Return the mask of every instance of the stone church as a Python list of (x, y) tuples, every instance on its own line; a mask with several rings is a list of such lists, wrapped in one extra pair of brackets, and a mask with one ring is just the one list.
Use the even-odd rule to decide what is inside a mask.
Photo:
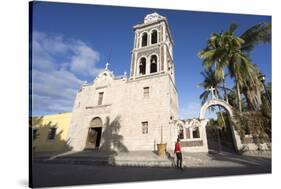
[[(84, 83), (76, 96), (74, 104), (67, 137), (68, 144), (76, 151), (88, 149), (93, 149), (109, 151), (153, 151), (157, 150), (157, 144), (166, 144), (166, 149), (169, 151), (173, 150), (176, 139), (181, 138), (182, 150), (188, 152), (208, 152), (208, 144), (206, 130), (206, 125), (209, 119), (205, 119), (205, 112), (211, 106), (219, 105), (225, 108), (232, 118), (232, 109), (230, 105), (223, 100), (214, 98), (202, 106), (198, 119), (191, 119), (179, 120), (178, 92), (176, 87), (175, 74), (175, 66), (173, 56), (173, 41), (170, 29), (166, 18), (156, 13), (146, 15), (143, 23), (134, 26), (134, 41), (131, 58), (130, 75), (114, 76), (107, 63), (105, 68), (95, 79), (91, 84)], [(234, 146), (237, 151), (242, 149), (243, 145), (256, 147), (253, 143), (247, 144), (242, 143), (239, 134), (233, 125), (230, 125)]]
[(105, 69), (96, 78), (91, 84), (85, 83), (77, 94), (73, 108), (71, 121), (68, 136), (70, 144), (74, 150), (82, 150), (86, 148), (114, 150), (155, 150), (157, 143), (166, 143), (168, 149), (172, 149), (177, 138), (177, 131), (173, 124), (174, 120), (178, 119), (178, 97), (175, 80), (175, 75), (173, 57), (173, 42), (171, 33), (166, 18), (156, 13), (147, 15), (144, 19), (144, 23), (138, 24), (133, 27), (135, 35), (134, 44), (132, 51), (130, 74), (127, 78), (126, 74), (116, 77), (109, 69), (107, 64)]
[[(77, 94), (74, 103), (72, 113), (64, 115), (56, 115), (44, 117), (45, 121), (52, 120), (56, 126), (51, 128), (48, 136), (58, 130), (61, 132), (66, 131), (62, 138), (73, 151), (81, 151), (87, 149), (105, 151), (157, 151), (157, 144), (166, 144), (166, 151), (172, 151), (177, 138), (181, 139), (182, 150), (186, 152), (208, 152), (208, 142), (206, 130), (208, 119), (205, 119), (205, 114), (208, 108), (212, 106), (222, 106), (232, 118), (233, 116), (232, 107), (225, 101), (214, 97), (203, 105), (197, 118), (180, 120), (179, 117), (178, 94), (175, 78), (175, 66), (173, 56), (173, 41), (170, 29), (166, 18), (156, 13), (153, 13), (146, 16), (143, 23), (134, 26), (134, 42), (131, 56), (130, 75), (114, 76), (107, 63), (105, 68), (91, 84), (84, 83)], [(246, 147), (251, 150), (257, 149), (257, 145), (252, 142), (252, 135), (245, 136), (246, 140), (242, 140), (232, 123), (230, 127), (234, 147), (237, 152)], [(43, 137), (41, 140), (37, 142), (38, 150), (51, 149), (59, 146), (52, 140), (47, 140)]]

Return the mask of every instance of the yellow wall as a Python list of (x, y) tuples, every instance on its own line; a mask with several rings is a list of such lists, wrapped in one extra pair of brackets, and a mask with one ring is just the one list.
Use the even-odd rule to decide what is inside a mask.
[[(38, 128), (38, 129), (37, 133), (40, 135), (37, 135), (36, 139), (33, 140), (33, 150), (37, 152), (61, 152), (66, 151), (70, 149), (70, 146), (67, 145), (67, 134), (71, 118), (72, 113), (62, 113), (60, 114), (49, 115), (43, 116), (33, 117), (34, 121), (32, 125), (33, 128)], [(55, 139), (53, 140), (49, 140), (48, 137), (49, 129), (52, 127), (57, 127)]]

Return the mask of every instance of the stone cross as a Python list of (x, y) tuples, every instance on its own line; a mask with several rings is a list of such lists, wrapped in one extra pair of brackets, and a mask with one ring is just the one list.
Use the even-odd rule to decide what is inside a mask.
[(212, 99), (216, 98), (215, 93), (214, 95), (215, 88), (211, 87), (210, 89), (209, 87), (209, 91), (211, 91), (212, 97)]
[(109, 63), (107, 61), (105, 69), (108, 70)]

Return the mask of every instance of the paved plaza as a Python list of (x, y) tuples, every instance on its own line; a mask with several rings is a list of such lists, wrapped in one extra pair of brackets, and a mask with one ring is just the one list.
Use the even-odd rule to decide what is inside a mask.
[(262, 174), (271, 173), (271, 154), (252, 154), (242, 155), (226, 152), (217, 153), (213, 152), (209, 153), (184, 153), (184, 169), (177, 169), (173, 167), (146, 167), (120, 166), (100, 165), (90, 164), (86, 165), (81, 164), (53, 163), (40, 163), (40, 161), (33, 164), (33, 187), (39, 187), (72, 185), (95, 184), (125, 182), (146, 181), (159, 180), (176, 179), (193, 178), (204, 177), (237, 175), (254, 174)]

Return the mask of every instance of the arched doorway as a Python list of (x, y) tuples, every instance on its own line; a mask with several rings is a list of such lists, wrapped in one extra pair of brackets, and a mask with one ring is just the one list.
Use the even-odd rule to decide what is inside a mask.
[[(224, 109), (226, 114), (227, 114), (229, 119), (227, 123), (223, 123), (228, 125), (228, 127), (226, 131), (229, 131), (228, 133), (226, 132), (224, 134), (225, 136), (223, 137), (229, 137), (233, 138), (229, 140), (233, 143), (228, 146), (233, 145), (233, 149), (236, 151), (238, 151), (242, 149), (242, 145), (240, 136), (236, 130), (234, 126), (232, 121), (233, 119), (233, 114), (232, 107), (226, 102), (222, 100), (214, 98), (207, 102), (201, 107), (200, 114), (199, 116), (200, 120), (204, 120), (205, 118), (206, 111), (211, 107), (213, 106), (217, 106)], [(222, 134), (222, 128), (221, 130), (217, 130), (219, 129), (215, 127), (210, 129), (212, 130), (213, 128), (213, 132), (214, 138), (215, 136), (218, 141), (217, 144), (218, 145), (217, 148), (219, 152), (221, 150)], [(206, 124), (206, 130), (207, 135), (208, 137), (208, 129)], [(208, 141), (208, 144), (209, 148), (211, 147), (209, 143), (211, 141)], [(222, 118), (224, 117), (223, 114), (220, 114)], [(207, 137), (207, 141), (208, 140), (211, 139)], [(223, 120), (224, 122), (227, 120)], [(228, 141), (223, 141), (226, 142)]]
[(101, 118), (97, 117), (95, 118), (93, 118), (90, 123), (90, 126), (89, 126), (87, 138), (86, 145), (85, 149), (95, 149), (99, 148), (100, 144), (102, 129), (102, 122)]

